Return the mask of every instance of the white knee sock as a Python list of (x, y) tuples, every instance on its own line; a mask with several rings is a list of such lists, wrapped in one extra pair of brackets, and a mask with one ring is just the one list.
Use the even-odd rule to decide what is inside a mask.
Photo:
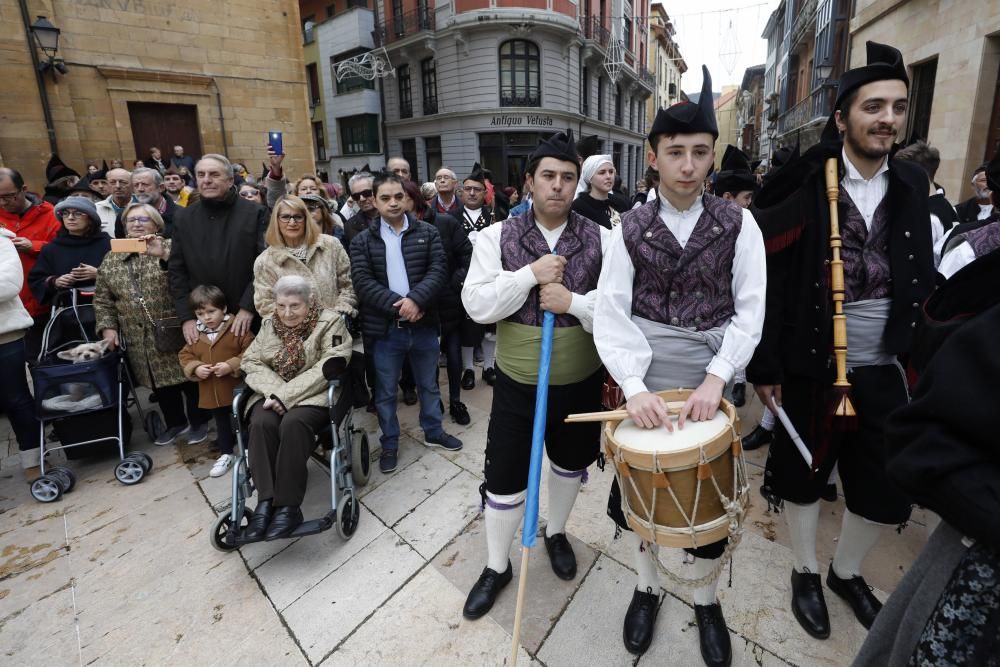
[(506, 571), (509, 559), (510, 548), (516, 533), (521, 524), (524, 513), (524, 503), (526, 495), (526, 490), (516, 494), (506, 495), (499, 495), (487, 492), (486, 497), (485, 517), (488, 554), (487, 567), (499, 573)]
[(773, 431), (776, 419), (775, 415), (771, 411), (770, 409), (765, 407), (760, 420), (759, 425), (766, 430)]
[(819, 511), (819, 502), (804, 505), (785, 501), (784, 510), (789, 528), (793, 555), (793, 568), (801, 574), (806, 572), (818, 574), (818, 568), (816, 552), (816, 540)]
[(853, 513), (845, 508), (841, 530), (833, 562), (833, 568), (839, 578), (846, 579), (861, 575), (861, 563), (871, 549), (875, 545), (884, 529), (885, 525), (873, 522)]
[(550, 463), (550, 468), (548, 476), (548, 520), (545, 533), (548, 538), (565, 531), (565, 525), (579, 491), (586, 470), (568, 471)]
[(630, 545), (633, 555), (633, 561), (638, 574), (637, 587), (640, 592), (659, 594), (660, 589), (658, 568), (653, 560), (658, 554), (658, 546), (645, 543), (636, 533), (626, 530), (625, 535)]
[(465, 347), (464, 345), (461, 349), (462, 360), (463, 366), (463, 370), (469, 370), (474, 368), (474, 347)]
[(493, 368), (495, 360), (496, 344), (495, 335), (487, 333), (484, 337), (482, 344), (483, 354), (484, 359), (483, 364), (483, 369)]
[(734, 375), (734, 384), (746, 384), (746, 369), (744, 368), (742, 369), (737, 369)]
[[(717, 596), (718, 576), (713, 581), (693, 589), (693, 596), (694, 604), (701, 606), (716, 604), (717, 600)], [(705, 559), (695, 557), (693, 565), (691, 578), (697, 579), (705, 576), (712, 572), (718, 563), (718, 559)]]

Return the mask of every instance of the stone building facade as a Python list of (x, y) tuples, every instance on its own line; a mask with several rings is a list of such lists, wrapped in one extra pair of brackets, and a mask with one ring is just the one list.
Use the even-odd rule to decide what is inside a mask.
[(659, 108), (666, 108), (687, 98), (681, 88), (681, 78), (688, 68), (680, 52), (679, 45), (675, 39), (676, 31), (670, 18), (662, 4), (652, 4), (650, 19), (649, 48), (650, 69), (654, 72), (656, 79), (654, 93), (647, 102), (647, 124), (651, 125)]
[[(190, 156), (219, 151), (257, 171), (266, 157), (267, 131), (281, 131), (289, 169), (295, 174), (314, 169), (314, 156), (310, 128), (298, 3), (291, 0), (247, 0), (237, 3), (196, 0), (26, 0), (31, 21), (43, 15), (61, 31), (58, 55), (65, 63), (67, 73), (46, 72), (44, 80), (60, 157), (82, 173), (86, 160), (121, 159), (128, 167), (156, 144), (169, 157), (172, 144), (183, 144)], [(50, 149), (42, 102), (32, 64), (29, 38), (16, 0), (0, 0), (0, 64), (5, 86), (3, 103), (0, 107), (0, 164), (21, 169), (32, 190), (41, 190)]]

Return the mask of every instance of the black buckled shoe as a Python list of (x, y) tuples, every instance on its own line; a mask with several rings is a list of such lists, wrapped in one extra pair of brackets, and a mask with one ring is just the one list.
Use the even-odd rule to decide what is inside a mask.
[(746, 436), (742, 438), (742, 447), (744, 451), (750, 451), (755, 450), (765, 445), (769, 445), (773, 441), (774, 435), (773, 431), (767, 430), (758, 424), (752, 432)]
[(303, 522), (303, 515), (299, 506), (284, 506), (276, 509), (264, 539), (269, 541), (287, 537)]
[(461, 388), (464, 390), (471, 390), (475, 388), (475, 375), (474, 370), (470, 369), (466, 369), (463, 373), (461, 381)]
[(463, 615), (466, 619), (475, 620), (480, 618), (490, 611), (500, 591), (509, 584), (512, 579), (512, 566), (509, 560), (507, 567), (503, 573), (499, 573), (489, 568), (485, 568), (468, 595), (463, 611)]
[(830, 589), (850, 605), (857, 619), (866, 629), (870, 629), (875, 619), (882, 607), (882, 603), (874, 596), (870, 587), (862, 576), (857, 576), (846, 579), (840, 578), (835, 572), (831, 563), (827, 579), (827, 584)]
[(244, 530), (243, 539), (249, 541), (256, 541), (263, 540), (274, 513), (271, 499), (265, 499), (258, 502), (254, 513), (250, 519), (247, 526)]
[(743, 407), (746, 402), (746, 384), (741, 382), (734, 384), (732, 392), (732, 402), (735, 407)]
[(548, 537), (547, 535), (544, 539), (545, 544), (553, 571), (560, 579), (567, 580), (571, 580), (575, 578), (577, 570), (577, 565), (574, 552), (564, 532)]
[(461, 401), (451, 401), (449, 407), (449, 413), (453, 421), (457, 424), (462, 425), (468, 425), (472, 421), (467, 408)]
[(487, 385), (494, 386), (496, 382), (496, 373), (493, 367), (484, 368), (482, 372), (482, 376)]
[(805, 631), (814, 638), (821, 639), (829, 638), (831, 630), (828, 611), (822, 587), (822, 581), (819, 574), (809, 572), (799, 573), (793, 569), (791, 576), (792, 596), (791, 608), (796, 619)]
[(695, 605), (695, 614), (700, 636), (700, 649), (703, 660), (708, 667), (730, 667), (732, 658), (731, 642), (720, 604), (716, 603), (711, 605)]
[(659, 595), (648, 590), (643, 593), (636, 588), (624, 619), (623, 636), (624, 645), (629, 652), (636, 655), (642, 655), (649, 647), (652, 640), (655, 620), (659, 610)]

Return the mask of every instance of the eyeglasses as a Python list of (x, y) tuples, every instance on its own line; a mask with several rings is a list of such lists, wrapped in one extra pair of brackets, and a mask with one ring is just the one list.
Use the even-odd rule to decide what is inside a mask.
[(20, 193), (16, 191), (12, 193), (8, 193), (0, 194), (0, 202), (4, 203), (8, 203), (14, 201)]
[(320, 210), (321, 209), (321, 205), (317, 204), (309, 204), (311, 205), (307, 205), (307, 209), (311, 212), (313, 211)]
[(298, 214), (283, 214), (278, 216), (278, 221), (285, 223), (293, 222), (301, 223), (305, 221), (305, 216)]
[(244, 190), (239, 193), (241, 197), (248, 199), (258, 199), (258, 192), (251, 190)]
[(354, 201), (360, 201), (361, 199), (370, 198), (374, 195), (373, 190), (368, 189), (357, 192), (353, 192), (350, 196)]
[(130, 224), (140, 224), (144, 225), (149, 223), (153, 221), (152, 217), (146, 216), (138, 216), (136, 217), (131, 217), (126, 219), (126, 222)]
[(465, 192), (471, 194), (475, 194), (480, 193), (485, 191), (485, 188), (481, 187), (473, 186), (466, 186), (461, 189)]
[(84, 218), (88, 217), (87, 214), (81, 211), (73, 209), (64, 209), (62, 212), (62, 218)]

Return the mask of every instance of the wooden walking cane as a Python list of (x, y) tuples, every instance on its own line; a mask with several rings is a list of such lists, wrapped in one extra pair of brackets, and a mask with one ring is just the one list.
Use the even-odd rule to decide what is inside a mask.
[(535, 547), (538, 524), (539, 492), (547, 406), (549, 375), (555, 319), (554, 313), (545, 310), (543, 318), (542, 335), (536, 391), (536, 398), (525, 512), (522, 530), (522, 553), (511, 650), (512, 665), (517, 666), (521, 622), (528, 570), (530, 548)]
[(836, 364), (836, 378), (834, 385), (836, 402), (835, 415), (842, 417), (855, 417), (855, 412), (849, 397), (851, 385), (847, 378), (847, 341), (846, 316), (843, 311), (843, 305), (845, 298), (845, 284), (843, 264), (840, 254), (842, 243), (839, 228), (839, 174), (838, 159), (835, 157), (825, 160), (825, 182), (830, 218), (830, 244), (832, 255), (830, 267), (832, 300), (834, 305), (833, 326), (833, 345)]

